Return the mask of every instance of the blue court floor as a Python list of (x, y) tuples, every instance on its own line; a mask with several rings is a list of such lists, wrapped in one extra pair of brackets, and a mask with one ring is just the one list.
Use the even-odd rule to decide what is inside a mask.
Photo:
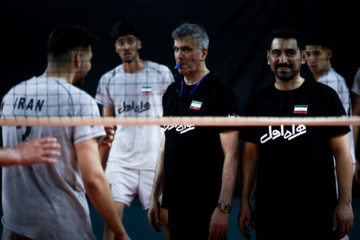
[[(130, 208), (125, 208), (124, 213), (124, 217), (123, 222), (126, 229), (128, 233), (132, 240), (165, 240), (164, 233), (155, 233), (149, 225), (147, 217), (147, 211), (142, 209), (142, 206), (135, 200), (133, 204)], [(239, 200), (235, 198), (232, 204), (232, 210), (230, 214), (230, 224), (228, 232), (227, 240), (244, 240), (239, 230), (237, 223), (237, 218), (240, 207), (239, 204)], [(360, 240), (360, 196), (353, 198), (353, 209), (355, 218), (353, 227), (348, 236), (350, 240)], [(98, 240), (102, 240), (104, 222), (101, 217), (93, 206), (89, 202), (91, 218), (95, 235)], [(255, 235), (253, 232), (250, 239), (256, 239)], [(2, 232), (2, 224), (0, 224), (0, 232)], [(2, 216), (2, 209), (0, 209), (0, 213)]]
[[(147, 215), (147, 211), (142, 209), (142, 207), (139, 203), (135, 201), (131, 207), (126, 207), (124, 211), (124, 216), (123, 223), (128, 234), (132, 240), (165, 240), (164, 233), (155, 233), (149, 225)], [(230, 223), (227, 238), (227, 240), (244, 240), (238, 228), (237, 219), (240, 207), (239, 204), (239, 200), (235, 198), (232, 204), (232, 209), (230, 215)], [(348, 235), (350, 240), (360, 240), (360, 198), (353, 198), (353, 209), (355, 217), (354, 224), (353, 228)], [(90, 209), (92, 220), (94, 230), (97, 240), (102, 240), (103, 229), (104, 223), (100, 216), (94, 208), (90, 205)], [(256, 239), (254, 232), (252, 232), (251, 239)]]

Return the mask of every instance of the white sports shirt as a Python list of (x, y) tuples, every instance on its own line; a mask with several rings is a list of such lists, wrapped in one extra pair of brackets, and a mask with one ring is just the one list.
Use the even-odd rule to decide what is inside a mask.
[[(105, 135), (104, 126), (68, 126), (64, 127), (28, 126), (2, 126), (2, 134), (4, 147), (16, 147), (20, 142), (43, 137), (55, 137), (61, 146), (61, 156), (56, 158), (57, 162), (53, 164), (38, 164), (31, 166), (12, 166), (3, 168), (2, 203), (4, 215), (2, 219), (4, 226), (17, 233), (32, 239), (79, 239), (90, 240), (95, 239), (92, 229), (86, 194), (78, 161), (76, 154), (75, 145), (80, 142)], [(2, 101), (2, 117), (43, 117), (47, 118), (58, 117), (100, 117), (99, 109), (95, 101), (90, 95), (60, 78), (53, 78), (33, 77), (32, 79), (22, 82), (11, 89), (4, 97)]]
[[(169, 68), (163, 65), (148, 61), (146, 66), (141, 72), (135, 73), (126, 73), (123, 68), (122, 64), (113, 69), (102, 76), (99, 82), (95, 99), (97, 103), (107, 107), (114, 107), (116, 117), (162, 117), (163, 112), (162, 105), (162, 97), (167, 88), (174, 80), (173, 76)], [(158, 155), (162, 139), (163, 132), (160, 126), (117, 126), (114, 140), (109, 155), (108, 164), (118, 164), (124, 167), (132, 168), (142, 170), (155, 170)]]
[[(332, 68), (331, 68), (324, 74), (318, 79), (318, 82), (325, 84), (334, 89), (337, 93), (341, 101), (347, 115), (347, 116), (351, 116), (352, 114), (350, 95), (350, 92), (348, 87), (344, 78), (340, 75)], [(350, 126), (351, 132), (349, 133), (350, 151), (352, 156), (353, 164), (355, 164), (356, 163), (355, 156), (354, 141), (353, 136), (353, 128), (354, 127)]]

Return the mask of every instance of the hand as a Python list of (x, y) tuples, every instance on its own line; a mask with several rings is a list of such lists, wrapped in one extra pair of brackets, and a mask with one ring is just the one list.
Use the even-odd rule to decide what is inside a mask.
[(339, 202), (334, 211), (333, 218), (333, 231), (338, 230), (340, 235), (339, 234), (340, 239), (344, 238), (348, 233), (352, 227), (353, 226), (354, 218), (353, 212), (351, 204), (347, 204), (341, 203)]
[(152, 201), (151, 200), (150, 205), (148, 212), (148, 215), (149, 223), (152, 228), (155, 232), (161, 232), (161, 230), (160, 225), (161, 227), (160, 220), (160, 203), (157, 201)]
[(225, 213), (220, 210), (220, 209), (216, 207), (211, 217), (210, 226), (209, 240), (219, 240), (226, 236), (228, 230), (229, 222), (229, 213)]
[(112, 142), (114, 138), (115, 131), (113, 126), (105, 126), (104, 129), (106, 131), (106, 135), (101, 137), (100, 138), (98, 142), (99, 148), (106, 147), (111, 147)]
[(47, 137), (49, 138), (36, 139), (25, 142), (20, 143), (17, 147), (14, 148), (15, 158), (17, 160), (16, 164), (20, 165), (27, 166), (34, 164), (45, 163), (54, 163), (57, 161), (51, 157), (60, 157), (60, 152), (54, 149), (60, 149), (60, 144), (58, 144), (56, 138)]
[[(240, 211), (238, 218), (238, 223), (241, 234), (245, 237), (244, 238), (249, 240), (251, 236), (250, 233), (253, 229), (253, 224), (252, 226), (253, 219), (252, 214), (253, 216), (253, 213), (250, 205), (246, 205), (246, 204), (243, 206), (241, 206)], [(246, 224), (247, 222), (248, 226), (247, 228)]]

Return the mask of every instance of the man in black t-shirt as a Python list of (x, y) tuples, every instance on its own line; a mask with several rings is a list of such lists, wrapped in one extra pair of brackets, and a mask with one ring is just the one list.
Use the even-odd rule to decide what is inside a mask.
[[(171, 240), (182, 239), (206, 240), (211, 239), (225, 239), (228, 227), (230, 208), (236, 179), (238, 164), (239, 132), (236, 127), (199, 127), (191, 125), (166, 125), (164, 129), (165, 135), (159, 155), (149, 213), (150, 223), (154, 230), (158, 231), (159, 213), (158, 198), (163, 193), (162, 207), (168, 209), (169, 228)], [(184, 23), (173, 32), (174, 46), (174, 53), (179, 72), (184, 78), (171, 84), (163, 96), (163, 102), (164, 116), (238, 116), (238, 105), (236, 97), (230, 88), (207, 69), (205, 59), (208, 53), (208, 36), (203, 28), (195, 24)]]
[[(332, 126), (322, 127), (299, 124), (290, 126), (244, 127), (240, 136), (245, 142), (241, 170), (242, 180), (241, 205), (238, 221), (241, 233), (248, 239), (253, 226), (253, 219), (257, 239), (340, 239), (348, 233), (353, 224), (353, 213), (351, 205), (352, 167), (352, 160), (350, 152), (348, 135), (350, 130), (348, 126)], [(275, 83), (261, 90), (250, 98), (245, 112), (246, 116), (314, 117), (323, 116), (347, 116), (335, 91), (329, 87), (314, 81), (306, 80), (300, 76), (300, 66), (305, 63), (302, 53), (303, 46), (300, 34), (294, 30), (285, 28), (274, 31), (270, 43), (268, 54), (268, 63), (275, 75)], [(333, 168), (333, 156), (335, 156), (339, 190), (339, 198), (337, 200), (335, 178)], [(257, 188), (254, 215), (249, 204), (255, 188), (255, 183)]]

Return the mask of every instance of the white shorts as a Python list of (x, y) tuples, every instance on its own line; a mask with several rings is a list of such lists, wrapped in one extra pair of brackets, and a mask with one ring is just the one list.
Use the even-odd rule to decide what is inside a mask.
[(109, 182), (114, 201), (123, 203), (127, 206), (130, 206), (132, 202), (137, 195), (144, 209), (149, 209), (150, 200), (155, 174), (155, 170), (141, 170), (122, 167), (115, 164), (108, 164), (105, 171), (105, 174)]

